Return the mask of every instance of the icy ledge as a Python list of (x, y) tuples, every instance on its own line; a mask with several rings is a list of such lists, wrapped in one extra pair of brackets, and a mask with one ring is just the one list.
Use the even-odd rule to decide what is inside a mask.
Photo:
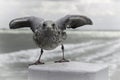
[(68, 62), (64, 63), (47, 63), (44, 65), (34, 65), (29, 67), (28, 80), (108, 80), (108, 66), (104, 64), (98, 64), (90, 63), (74, 62)]

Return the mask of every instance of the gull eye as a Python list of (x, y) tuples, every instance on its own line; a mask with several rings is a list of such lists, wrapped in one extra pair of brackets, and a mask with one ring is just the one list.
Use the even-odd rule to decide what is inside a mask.
[(52, 25), (53, 26), (55, 26), (54, 22)]
[(43, 23), (43, 27), (41, 28), (45, 29), (47, 25), (48, 24)]
[(43, 25), (43, 26), (47, 26), (44, 22)]
[(55, 24), (53, 22), (52, 26), (54, 30), (55, 28)]

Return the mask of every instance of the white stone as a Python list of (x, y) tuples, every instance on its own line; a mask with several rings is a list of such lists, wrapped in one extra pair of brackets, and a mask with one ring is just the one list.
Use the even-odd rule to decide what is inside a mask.
[(31, 80), (108, 80), (108, 66), (104, 64), (99, 64), (89, 63), (73, 62), (66, 62), (64, 63), (47, 63), (43, 65), (33, 65), (29, 67), (28, 79)]

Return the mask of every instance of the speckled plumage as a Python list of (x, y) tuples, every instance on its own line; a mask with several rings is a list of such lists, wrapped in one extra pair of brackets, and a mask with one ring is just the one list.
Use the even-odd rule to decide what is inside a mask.
[(43, 49), (47, 50), (51, 50), (55, 48), (59, 45), (63, 43), (63, 42), (67, 37), (66, 32), (63, 31), (58, 28), (54, 30), (48, 29), (50, 30), (44, 30), (40, 28), (38, 29), (37, 29), (33, 36), (33, 39), (38, 46)]

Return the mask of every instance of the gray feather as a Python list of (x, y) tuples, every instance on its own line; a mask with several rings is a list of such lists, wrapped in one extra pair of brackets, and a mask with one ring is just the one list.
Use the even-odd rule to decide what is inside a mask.
[(68, 15), (62, 18), (55, 22), (58, 24), (58, 25), (60, 29), (65, 30), (67, 28), (74, 28), (72, 29), (86, 25), (92, 25), (93, 24), (91, 19), (85, 16), (75, 15)]
[(13, 19), (9, 24), (10, 29), (14, 29), (26, 27), (32, 28), (31, 29), (34, 33), (35, 31), (42, 23), (43, 19), (32, 16), (30, 17), (26, 17)]

